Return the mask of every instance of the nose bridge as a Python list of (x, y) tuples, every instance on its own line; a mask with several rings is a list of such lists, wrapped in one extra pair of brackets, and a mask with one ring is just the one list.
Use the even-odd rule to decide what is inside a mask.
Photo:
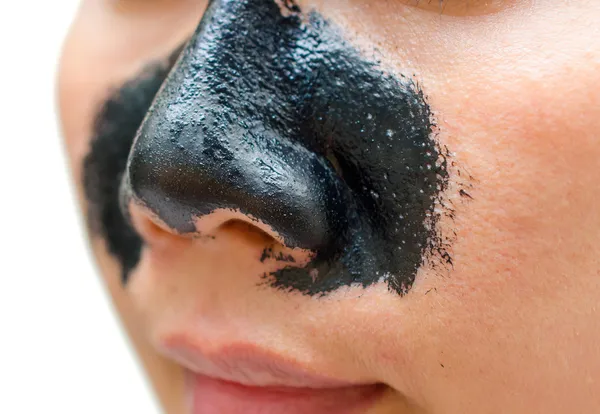
[(211, 4), (196, 31), (160, 92), (139, 131), (130, 155), (124, 183), (125, 193), (135, 197), (170, 227), (181, 233), (196, 232), (194, 219), (218, 209), (235, 210), (267, 224), (290, 246), (323, 251), (338, 243), (332, 236), (340, 231), (331, 231), (344, 223), (344, 190), (329, 163), (309, 147), (310, 141), (303, 131), (302, 120), (306, 103), (298, 96), (309, 81), (310, 58), (295, 47), (302, 22), (292, 11), (282, 14), (279, 6), (272, 0), (215, 0)]

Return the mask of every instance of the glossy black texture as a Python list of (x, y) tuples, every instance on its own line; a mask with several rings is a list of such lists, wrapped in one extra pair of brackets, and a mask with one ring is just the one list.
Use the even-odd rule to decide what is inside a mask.
[(121, 263), (123, 280), (126, 281), (130, 271), (138, 264), (142, 243), (141, 239), (121, 212), (119, 200), (119, 190), (131, 147), (137, 132), (155, 96), (182, 49), (178, 49), (169, 59), (148, 66), (143, 72), (123, 85), (110, 96), (102, 106), (95, 120), (90, 150), (83, 163), (83, 184), (88, 206), (88, 221), (92, 232), (101, 236), (106, 240), (108, 251)]
[(129, 159), (124, 195), (137, 198), (172, 228), (184, 234), (195, 231), (193, 219), (219, 208), (236, 209), (271, 226), (290, 247), (301, 247), (315, 252), (315, 258), (307, 268), (289, 267), (267, 276), (270, 285), (317, 296), (353, 284), (367, 286), (385, 279), (392, 290), (402, 294), (412, 285), (417, 271), (435, 239), (435, 202), (448, 177), (432, 132), (431, 114), (422, 92), (411, 79), (388, 74), (350, 45), (336, 28), (315, 12), (304, 14), (290, 2), (283, 12), (273, 0), (217, 0), (213, 1), (141, 127)]

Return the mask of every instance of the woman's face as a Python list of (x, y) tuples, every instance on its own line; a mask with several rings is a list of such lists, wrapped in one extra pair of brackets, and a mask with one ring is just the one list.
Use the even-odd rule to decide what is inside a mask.
[(59, 83), (62, 121), (73, 173), (102, 275), (167, 413), (537, 413), (593, 412), (600, 404), (600, 181), (597, 176), (600, 165), (600, 3), (595, 0), (449, 0), (444, 2), (405, 0), (213, 0), (85, 0), (64, 47)]

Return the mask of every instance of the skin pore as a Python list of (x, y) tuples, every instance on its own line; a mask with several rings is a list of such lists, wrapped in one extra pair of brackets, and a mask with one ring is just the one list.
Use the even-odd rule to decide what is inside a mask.
[[(447, 1), (442, 14), (436, 2), (332, 0), (302, 2), (281, 16), (281, 4), (255, 0), (253, 9), (241, 10), (250, 2), (212, 2), (215, 19), (196, 29), (207, 4), (196, 1), (84, 1), (64, 50), (60, 79), (62, 119), (73, 172), (93, 231), (92, 242), (102, 274), (167, 413), (187, 413), (183, 363), (190, 348), (206, 355), (237, 345), (265, 349), (318, 373), (359, 384), (385, 384), (386, 390), (365, 413), (593, 412), (599, 404), (596, 379), (600, 374), (598, 307), (600, 258), (598, 159), (600, 48), (597, 24), (600, 6), (596, 1), (559, 2), (543, 1), (469, 2)], [(424, 151), (410, 152), (399, 162), (411, 126), (420, 131), (415, 138), (439, 158), (448, 148), (448, 165), (431, 176), (446, 190), (421, 194), (405, 187), (398, 165), (425, 166)], [(439, 258), (417, 249), (417, 258), (391, 253), (406, 235), (417, 245), (432, 238), (426, 227), (427, 212), (440, 213), (435, 235), (453, 235), (447, 249), (453, 265), (435, 266)], [(275, 180), (262, 188), (272, 166), (319, 191), (303, 194), (310, 203), (299, 203), (297, 188), (286, 188)], [(192, 38), (146, 120), (126, 166), (134, 137), (180, 46)], [(340, 90), (332, 80), (338, 68), (341, 76), (363, 77), (364, 91), (349, 82)], [(307, 52), (315, 61), (299, 59), (299, 42), (322, 42)], [(270, 163), (262, 169), (252, 161), (251, 145)], [(400, 131), (391, 147), (376, 148), (387, 140), (387, 129)], [(390, 198), (392, 193), (418, 195), (397, 206)], [(391, 216), (408, 215), (396, 238)], [(367, 128), (372, 146), (362, 139), (354, 118)], [(398, 279), (375, 279), (373, 271), (397, 273)], [(390, 104), (384, 107), (372, 98), (383, 89)], [(275, 57), (261, 61), (255, 55), (271, 47)], [(263, 195), (278, 208), (259, 209)], [(279, 216), (286, 211), (299, 213), (290, 222)], [(182, 118), (190, 121), (171, 142)], [(209, 152), (228, 155), (220, 165)], [(290, 100), (294, 93), (303, 93), (296, 108)], [(243, 86), (261, 93), (234, 94)], [(315, 81), (309, 75), (316, 68), (325, 73)], [(282, 74), (297, 69), (291, 84)], [(252, 122), (235, 131), (241, 117)], [(246, 18), (235, 22), (231, 16), (244, 11)], [(394, 182), (383, 189), (384, 173)], [(220, 184), (207, 191), (208, 178)], [(321, 124), (311, 111), (325, 114)], [(310, 274), (311, 267), (329, 270)], [(212, 139), (194, 140), (201, 133)], [(254, 117), (243, 111), (246, 102)], [(228, 76), (237, 68), (240, 78)]]

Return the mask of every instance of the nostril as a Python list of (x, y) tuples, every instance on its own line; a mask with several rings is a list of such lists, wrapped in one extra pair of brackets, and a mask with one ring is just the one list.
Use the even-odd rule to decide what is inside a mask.
[(128, 215), (132, 225), (145, 242), (152, 247), (164, 246), (176, 243), (188, 242), (194, 239), (204, 238), (214, 240), (218, 237), (227, 236), (244, 240), (252, 245), (273, 246), (278, 245), (286, 249), (284, 238), (268, 225), (257, 219), (244, 214), (238, 210), (230, 209), (219, 209), (194, 219), (195, 231), (186, 233), (180, 233), (161, 221), (160, 217), (146, 207), (139, 201), (134, 198), (128, 204)]
[(211, 236), (219, 232), (235, 230), (239, 232), (258, 235), (266, 241), (279, 243), (285, 246), (286, 242), (281, 234), (280, 234), (268, 224), (253, 216), (245, 213), (238, 209), (226, 208), (218, 208), (209, 213), (202, 216), (196, 217), (194, 221), (196, 233), (200, 235)]
[(237, 219), (232, 219), (225, 222), (220, 226), (220, 230), (225, 233), (235, 233), (242, 234), (254, 243), (264, 245), (278, 243), (275, 237), (262, 229), (243, 220)]
[(150, 211), (138, 203), (132, 200), (128, 206), (129, 217), (132, 225), (136, 231), (144, 241), (147, 244), (151, 247), (165, 246), (185, 242), (191, 238), (186, 235), (180, 235), (170, 229), (163, 223)]
[(270, 227), (259, 221), (234, 210), (219, 210), (196, 219), (197, 232), (180, 234), (168, 227), (153, 213), (136, 200), (132, 200), (129, 204), (129, 215), (132, 225), (149, 248), (155, 251), (168, 252), (173, 252), (173, 249), (188, 248), (194, 245), (196, 240), (206, 241), (222, 246), (253, 246), (260, 254), (256, 259), (268, 266), (271, 258), (279, 269), (280, 265), (291, 266), (304, 266), (314, 257), (314, 253), (307, 250), (289, 247), (284, 244), (281, 237), (274, 232)]

